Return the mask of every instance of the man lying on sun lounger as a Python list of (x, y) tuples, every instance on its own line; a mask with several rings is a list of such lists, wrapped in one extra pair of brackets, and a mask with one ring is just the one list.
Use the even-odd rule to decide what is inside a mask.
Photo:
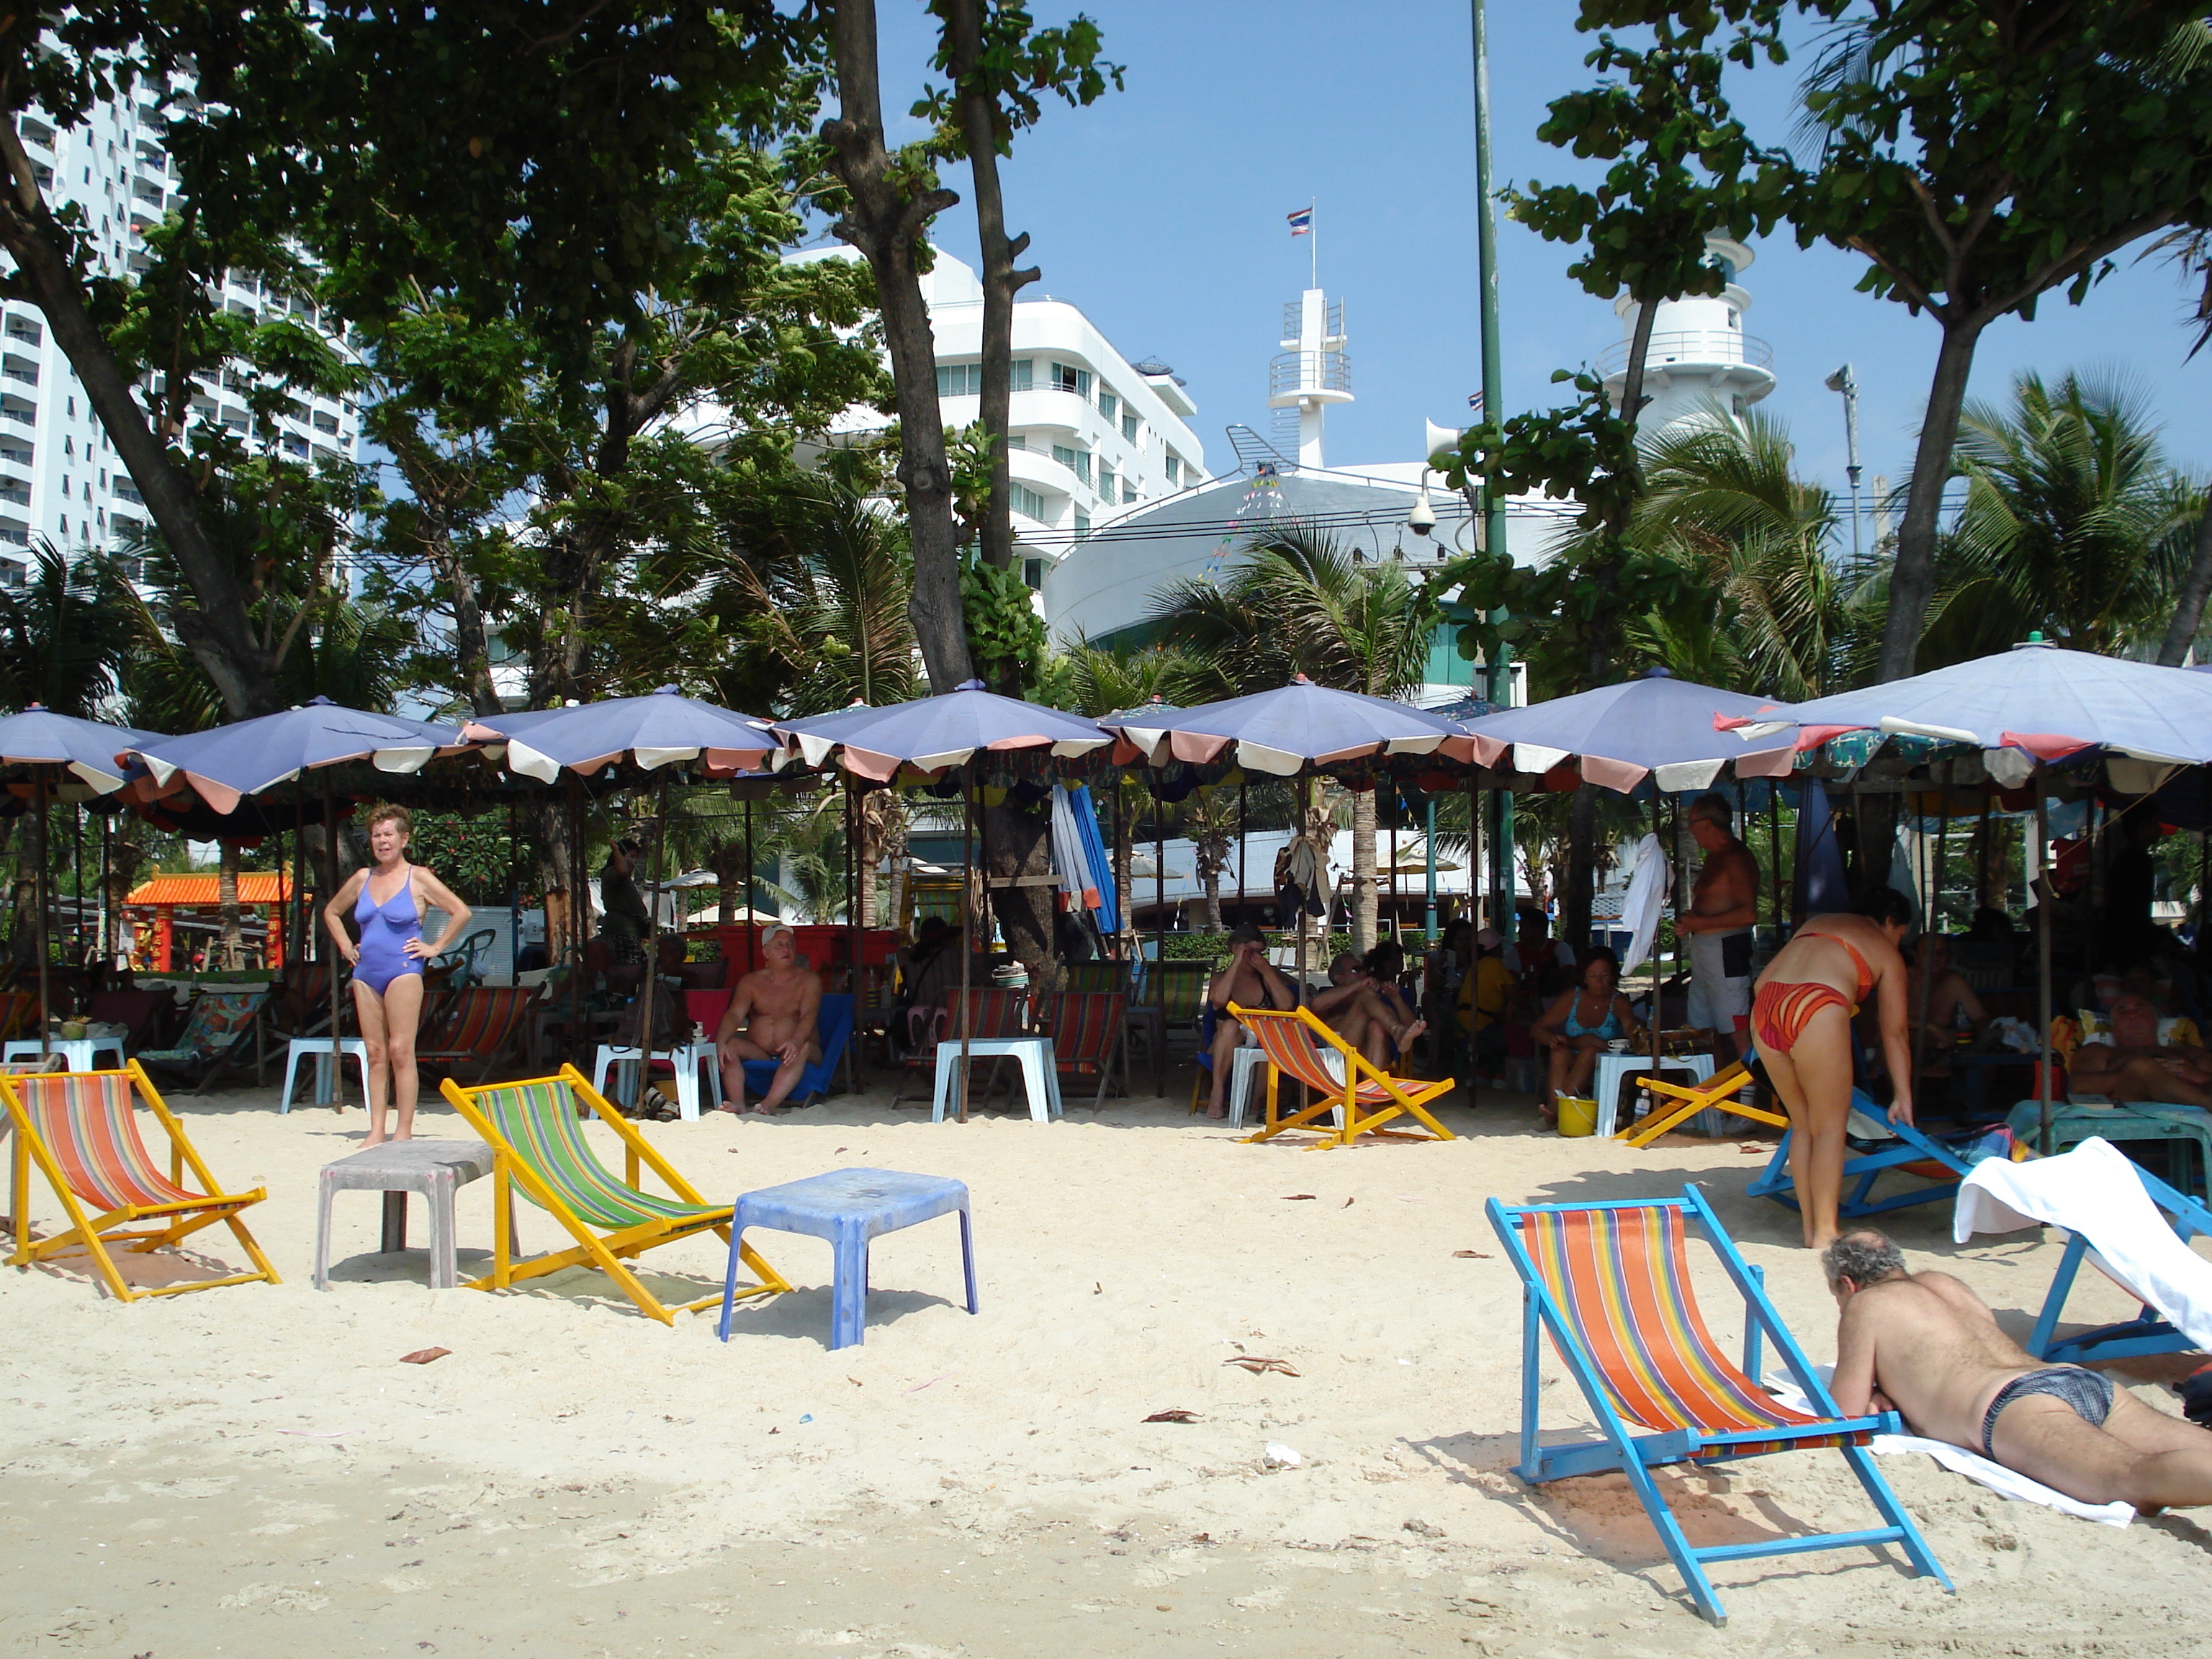
[(1895, 1408), (1918, 1436), (1956, 1443), (2087, 1504), (2125, 1501), (2140, 1510), (2212, 1504), (2212, 1433), (2148, 1407), (2104, 1374), (2075, 1365), (2041, 1366), (2002, 1332), (1986, 1305), (1961, 1280), (1942, 1272), (1909, 1273), (1897, 1245), (1876, 1230), (1858, 1228), (1844, 1231), (1821, 1255), (1829, 1285), (1841, 1310), (1832, 1394), (1845, 1415)]
[(2158, 1012), (2143, 996), (2126, 994), (2113, 1005), (2110, 1016), (2111, 1039), (2094, 1038), (2078, 1046), (2068, 1067), (2069, 1087), (2074, 1092), (2100, 1094), (2115, 1101), (2151, 1101), (2212, 1108), (2212, 1057), (2194, 1045), (2161, 1045)]

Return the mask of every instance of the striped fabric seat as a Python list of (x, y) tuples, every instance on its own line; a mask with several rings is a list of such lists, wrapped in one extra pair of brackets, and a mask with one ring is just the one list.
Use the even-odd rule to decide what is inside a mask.
[(0, 993), (0, 1041), (13, 1039), (27, 1034), (35, 1036), (34, 1025), (39, 998), (34, 992), (9, 991)]
[[(1245, 1008), (1232, 1003), (1228, 1012), (1252, 1032), (1267, 1058), (1269, 1066), (1263, 1127), (1246, 1139), (1261, 1142), (1289, 1129), (1326, 1130), (1318, 1146), (1346, 1146), (1362, 1133), (1373, 1133), (1387, 1139), (1455, 1139), (1426, 1108), (1455, 1086), (1455, 1080), (1426, 1081), (1400, 1079), (1380, 1071), (1308, 1008), (1282, 1012)], [(1278, 1111), (1279, 1084), (1285, 1075), (1304, 1085), (1319, 1102), (1285, 1118)], [(1383, 1129), (1382, 1126), (1403, 1115), (1426, 1127), (1427, 1134)], [(1322, 1043), (1337, 1063), (1334, 1071), (1316, 1042)], [(1335, 1119), (1333, 1128), (1318, 1121), (1326, 1115)]]
[(1156, 1000), (1163, 1011), (1163, 1019), (1167, 1024), (1195, 1024), (1215, 969), (1210, 963), (1191, 962), (1170, 962), (1148, 964), (1148, 981), (1144, 994), (1150, 1000)]
[[(497, 1290), (576, 1266), (592, 1266), (607, 1273), (643, 1313), (669, 1325), (677, 1311), (693, 1311), (723, 1302), (720, 1290), (672, 1308), (663, 1304), (626, 1264), (628, 1259), (653, 1248), (711, 1231), (727, 1241), (732, 1205), (709, 1203), (571, 1066), (554, 1076), (480, 1087), (463, 1087), (449, 1078), (441, 1086), (444, 1096), (495, 1152), (493, 1273), (470, 1283), (469, 1288)], [(514, 1262), (509, 1251), (512, 1190), (517, 1187), (576, 1240), (575, 1247)], [(580, 1108), (592, 1110), (623, 1141), (627, 1165), (619, 1181), (592, 1150), (579, 1121)], [(739, 1254), (760, 1282), (735, 1292), (740, 1297), (785, 1291), (791, 1286), (748, 1244)], [(641, 1173), (648, 1167), (674, 1196), (644, 1192)]]
[[(1520, 1459), (1515, 1472), (1529, 1484), (1620, 1470), (1644, 1507), (1699, 1611), (1717, 1626), (1726, 1620), (1705, 1564), (1822, 1549), (1898, 1545), (1917, 1572), (1952, 1586), (1865, 1449), (1872, 1435), (1901, 1431), (1894, 1412), (1845, 1418), (1694, 1183), (1677, 1200), (1516, 1207), (1490, 1198), (1485, 1210), (1525, 1289)], [(1816, 1449), (1838, 1449), (1886, 1524), (1856, 1531), (1759, 1537), (1746, 1542), (1692, 1546), (1650, 1474), (1652, 1467)], [(1692, 1224), (1704, 1234), (1744, 1303), (1744, 1360), (1740, 1367), (1722, 1352), (1697, 1305), (1689, 1273), (1686, 1238)], [(1539, 1331), (1547, 1334), (1597, 1421), (1602, 1437), (1547, 1444), (1540, 1437), (1543, 1384)], [(1767, 1395), (1758, 1383), (1766, 1341), (1814, 1409), (1799, 1411)]]
[[(1024, 1012), (1027, 992), (1006, 988), (971, 987), (964, 993), (957, 985), (947, 993), (948, 1006), (942, 1014), (937, 1035), (939, 1042), (957, 1044), (962, 1034), (963, 995), (969, 999), (972, 1012), (967, 1035), (972, 1038), (1017, 1037), (1030, 1034)], [(896, 1106), (904, 1098), (908, 1081), (914, 1078), (933, 1079), (936, 1065), (936, 1042), (905, 1053), (901, 1062), (902, 1068), (900, 1086), (890, 1104)]]
[(523, 1031), (532, 1008), (541, 994), (538, 987), (508, 988), (473, 987), (451, 993), (451, 1004), (441, 1019), (429, 1043), (418, 1048), (417, 1060), (442, 1074), (457, 1074), (474, 1066), (474, 1084), (483, 1081)]
[(1066, 990), (1076, 992), (1128, 992), (1132, 983), (1128, 963), (1114, 961), (1093, 961), (1071, 964), (1065, 969)]
[(1117, 1070), (1123, 1070), (1122, 1092), (1127, 1093), (1126, 1069), (1122, 1064), (1124, 1054), (1126, 994), (1120, 992), (1068, 991), (1041, 1000), (1037, 1022), (1051, 1040), (1056, 1068), (1062, 1073), (1099, 1076), (1094, 1106), (1100, 1104)]
[(196, 997), (184, 1030), (173, 1048), (141, 1050), (136, 1058), (151, 1067), (190, 1077), (197, 1091), (212, 1079), (237, 1050), (253, 1041), (255, 1025), (270, 995), (265, 987), (249, 990), (202, 990)]
[[(278, 1277), (237, 1213), (266, 1196), (264, 1188), (229, 1194), (221, 1189), (144, 1072), (135, 1062), (122, 1071), (0, 1074), (0, 1090), (15, 1138), (13, 1265), (22, 1266), (65, 1252), (84, 1249), (107, 1289), (120, 1301)], [(216, 1222), (226, 1223), (248, 1255), (257, 1271), (136, 1291), (125, 1283), (109, 1248), (121, 1243), (141, 1254), (166, 1247)], [(71, 1224), (63, 1232), (33, 1242), (29, 1231), (28, 1166), (36, 1164)], [(141, 1097), (171, 1140), (169, 1168), (165, 1173), (143, 1137), (137, 1108)], [(142, 1221), (152, 1224), (143, 1231), (125, 1231)], [(184, 1184), (188, 1167), (197, 1185)]]

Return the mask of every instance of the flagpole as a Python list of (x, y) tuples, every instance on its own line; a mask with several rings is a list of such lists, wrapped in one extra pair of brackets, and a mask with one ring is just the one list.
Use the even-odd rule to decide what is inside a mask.
[(1310, 288), (1318, 288), (1317, 266), (1317, 230), (1314, 228), (1315, 212), (1317, 198), (1310, 198), (1308, 231), (1310, 240)]

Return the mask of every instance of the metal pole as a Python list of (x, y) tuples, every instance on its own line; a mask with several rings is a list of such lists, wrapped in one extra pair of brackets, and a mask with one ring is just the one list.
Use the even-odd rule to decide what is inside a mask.
[(2035, 774), (2037, 854), (2035, 863), (2044, 890), (2037, 895), (2039, 980), (2039, 1027), (2041, 1048), (2039, 1085), (2039, 1152), (2047, 1157), (2053, 1150), (2051, 1085), (2052, 1054), (2051, 1046), (2052, 1005), (2050, 881), (2047, 862), (2048, 824), (2043, 763), (2038, 763)]
[(1249, 885), (1247, 856), (1247, 793), (1246, 784), (1240, 768), (1238, 801), (1237, 882), (1238, 913), (1237, 925), (1243, 925), (1247, 918)]
[[(851, 770), (845, 770), (846, 866), (848, 959), (855, 1033), (863, 1010), (864, 993), (861, 949), (863, 941), (860, 923), (860, 881), (872, 880), (873, 870), (861, 871), (860, 821)], [(859, 1043), (848, 1040), (843, 1060), (848, 1092), (854, 1089), (854, 1054)]]
[[(510, 946), (509, 985), (519, 984), (520, 919), (521, 894), (519, 852), (519, 803), (511, 798), (509, 802)], [(529, 1047), (535, 1048), (533, 1031), (533, 1040)]]
[(1779, 783), (1771, 778), (1768, 781), (1769, 801), (1770, 854), (1772, 924), (1774, 930), (1774, 946), (1778, 952), (1784, 941), (1786, 928), (1784, 918), (1782, 864), (1779, 849)]
[[(334, 938), (329, 941), (330, 969), (332, 1108), (335, 1113), (343, 1114), (344, 1072), (339, 984), (343, 961)], [(324, 806), (326, 875), (325, 891), (334, 897), (338, 890), (337, 828), (333, 793), (327, 770), (325, 774)], [(368, 1084), (365, 1076), (365, 1097)]]
[[(112, 813), (102, 812), (100, 823), (100, 868), (99, 890), (98, 925), (100, 951), (103, 961), (112, 971), (115, 952), (111, 939), (112, 832)], [(295, 863), (297, 860), (297, 843), (295, 840)]]
[[(1496, 203), (1492, 181), (1490, 136), (1490, 100), (1486, 0), (1471, 0), (1478, 255), (1479, 307), (1481, 336), (1481, 391), (1485, 422), (1497, 423), (1504, 420), (1504, 396), (1497, 259)], [(1516, 939), (1516, 908), (1513, 902), (1513, 805), (1509, 791), (1498, 791), (1492, 856), (1501, 874), (1498, 884), (1506, 901), (1497, 921), (1502, 939), (1509, 944)], [(1481, 491), (1485, 506), (1484, 549), (1493, 555), (1509, 551), (1505, 503), (1486, 483)], [(1501, 707), (1510, 705), (1511, 648), (1500, 642), (1489, 665), (1490, 701)]]
[(1436, 945), (1438, 929), (1436, 845), (1436, 802), (1432, 795), (1425, 802), (1425, 934), (1427, 945), (1432, 949)]
[(970, 890), (969, 878), (976, 868), (972, 849), (975, 823), (975, 803), (971, 763), (963, 766), (963, 836), (960, 899), (963, 927), (962, 981), (957, 1106), (957, 1121), (967, 1122), (969, 1099), (969, 1073), (972, 1012), (971, 975), (973, 957), (973, 927), (975, 895)]
[[(35, 772), (33, 805), (34, 811), (36, 881), (34, 886), (34, 944), (37, 953), (40, 1049), (42, 1059), (51, 1058), (52, 1019), (50, 997), (47, 915), (47, 864), (46, 781), (43, 768)], [(17, 1195), (19, 1203), (23, 1200), (19, 1185)]]
[(571, 1018), (568, 1035), (571, 1059), (583, 1054), (583, 984), (585, 963), (582, 919), (586, 891), (585, 855), (580, 786), (572, 775), (568, 787), (569, 891), (565, 952), (570, 959)]
[(81, 956), (83, 936), (83, 844), (82, 830), (84, 813), (80, 803), (73, 817), (72, 845), (74, 872), (74, 908), (70, 933)]
[(638, 1040), (640, 1056), (636, 1090), (629, 1103), (634, 1110), (644, 1108), (643, 1096), (649, 1079), (653, 1044), (653, 1018), (659, 980), (658, 939), (665, 863), (668, 782), (667, 770), (663, 769), (658, 781), (653, 875), (645, 948), (644, 976), (639, 999)]
[(2203, 793), (2201, 827), (2197, 921), (2192, 933), (2192, 947), (2201, 959), (2204, 954), (2206, 920), (2209, 906), (2212, 906), (2212, 767), (2201, 769)]

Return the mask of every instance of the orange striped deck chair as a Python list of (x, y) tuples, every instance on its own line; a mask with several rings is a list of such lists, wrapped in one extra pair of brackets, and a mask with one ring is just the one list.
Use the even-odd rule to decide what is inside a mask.
[(431, 1043), (418, 1049), (417, 1060), (443, 1076), (457, 1076), (473, 1067), (471, 1084), (482, 1084), (522, 1036), (532, 1006), (540, 996), (540, 987), (497, 988), (471, 987), (450, 993), (453, 1001), (432, 1036)]
[(1038, 1000), (1038, 1024), (1051, 1038), (1055, 1069), (1064, 1073), (1099, 1078), (1093, 1108), (1100, 1107), (1118, 1069), (1121, 1075), (1121, 1093), (1127, 1094), (1125, 992), (1067, 991)]
[[(1455, 1139), (1426, 1108), (1456, 1085), (1454, 1079), (1434, 1082), (1400, 1079), (1381, 1071), (1307, 1007), (1279, 1012), (1245, 1008), (1231, 1003), (1227, 1012), (1254, 1033), (1269, 1063), (1262, 1128), (1243, 1140), (1258, 1143), (1291, 1128), (1321, 1132), (1316, 1147), (1347, 1146), (1364, 1133), (1388, 1139), (1417, 1140)], [(1306, 1085), (1312, 1104), (1287, 1117), (1279, 1111), (1279, 1087), (1285, 1075)], [(1407, 1115), (1426, 1126), (1427, 1134), (1382, 1128), (1382, 1124)], [(1341, 1060), (1341, 1075), (1333, 1071), (1313, 1044), (1317, 1038)], [(1334, 1121), (1328, 1126), (1319, 1121), (1325, 1115)]]
[[(1758, 1271), (1746, 1263), (1693, 1183), (1678, 1199), (1521, 1207), (1488, 1199), (1486, 1213), (1524, 1285), (1523, 1376), (1518, 1476), (1532, 1485), (1583, 1474), (1624, 1471), (1702, 1614), (1718, 1626), (1725, 1613), (1704, 1569), (1705, 1563), (1835, 1548), (1898, 1545), (1917, 1572), (1953, 1587), (1865, 1449), (1871, 1435), (1904, 1431), (1894, 1412), (1845, 1419), (1768, 1298)], [(1706, 1464), (1792, 1449), (1839, 1448), (1886, 1524), (1878, 1528), (1698, 1547), (1690, 1544), (1651, 1478), (1650, 1468), (1683, 1462)], [(1744, 1301), (1744, 1364), (1740, 1368), (1720, 1351), (1693, 1297), (1686, 1243), (1690, 1224), (1699, 1226)], [(1540, 1445), (1540, 1333), (1547, 1334), (1596, 1417), (1603, 1438), (1561, 1445)], [(1768, 1340), (1815, 1412), (1796, 1411), (1768, 1395), (1759, 1384), (1762, 1342)]]
[[(1024, 1012), (1027, 992), (1006, 988), (972, 987), (964, 994), (972, 999), (972, 1023), (967, 1034), (972, 1037), (1011, 1037), (1026, 1035), (1029, 1030)], [(908, 1082), (917, 1076), (933, 1083), (936, 1063), (936, 1043), (907, 1052), (902, 1057), (900, 1085), (890, 1104), (896, 1106), (903, 1099)], [(948, 1005), (939, 1025), (939, 1041), (959, 1043), (963, 991), (956, 985), (947, 993)]]
[(1654, 1107), (1642, 1120), (1624, 1125), (1615, 1131), (1614, 1138), (1625, 1140), (1629, 1146), (1641, 1148), (1705, 1109), (1717, 1108), (1754, 1121), (1786, 1129), (1790, 1127), (1788, 1117), (1741, 1102), (1736, 1097), (1752, 1079), (1745, 1062), (1738, 1060), (1705, 1081), (1686, 1085), (1655, 1072), (1638, 1079), (1638, 1085), (1654, 1096)]
[(0, 993), (0, 1042), (27, 1036), (35, 1036), (35, 1016), (38, 1006), (38, 999), (35, 992), (8, 991)]
[[(9, 1265), (23, 1267), (80, 1248), (88, 1255), (106, 1289), (120, 1302), (257, 1280), (278, 1283), (278, 1276), (238, 1213), (266, 1197), (264, 1188), (234, 1194), (223, 1193), (142, 1067), (134, 1060), (123, 1071), (0, 1075), (0, 1094), (14, 1131), (11, 1209), (15, 1248)], [(125, 1244), (135, 1254), (161, 1249), (217, 1221), (226, 1224), (253, 1263), (253, 1272), (133, 1291), (115, 1265), (111, 1247)], [(34, 1164), (52, 1188), (70, 1224), (52, 1237), (33, 1241), (29, 1234), (30, 1169)], [(141, 1134), (133, 1092), (143, 1098), (170, 1139), (169, 1172), (164, 1176)], [(188, 1168), (197, 1189), (185, 1184)]]
[[(672, 1308), (662, 1304), (625, 1263), (645, 1250), (710, 1231), (727, 1243), (732, 1203), (709, 1203), (575, 1069), (565, 1064), (556, 1076), (477, 1087), (464, 1087), (447, 1078), (441, 1092), (494, 1151), (494, 1266), (492, 1273), (470, 1282), (467, 1288), (498, 1290), (577, 1266), (596, 1267), (610, 1277), (644, 1314), (672, 1326), (675, 1313), (720, 1306), (723, 1289)], [(575, 1238), (576, 1247), (514, 1262), (509, 1250), (513, 1194), (517, 1188)], [(614, 1130), (625, 1149), (625, 1175), (619, 1182), (592, 1152), (578, 1120), (580, 1101)], [(734, 1292), (740, 1297), (781, 1292), (791, 1287), (749, 1244), (739, 1254), (761, 1282)], [(642, 1190), (641, 1167), (649, 1167), (674, 1195), (672, 1199)]]

